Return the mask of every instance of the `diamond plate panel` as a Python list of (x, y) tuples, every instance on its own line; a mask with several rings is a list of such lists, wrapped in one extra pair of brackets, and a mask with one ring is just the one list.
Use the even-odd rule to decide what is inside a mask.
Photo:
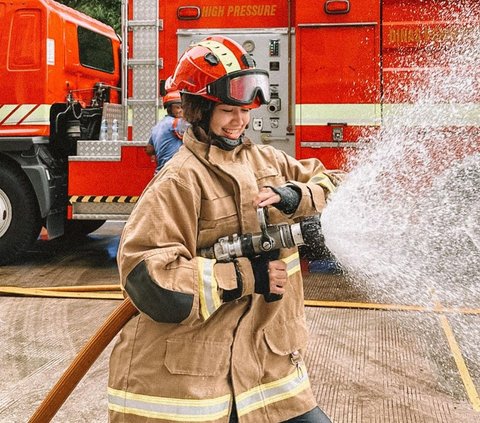
[(137, 100), (149, 99), (150, 100), (155, 100), (156, 74), (155, 67), (151, 66), (141, 65), (137, 65), (133, 70), (133, 98)]
[(133, 122), (135, 122), (132, 129), (133, 131), (133, 140), (138, 141), (146, 141), (149, 139), (151, 131), (156, 122), (155, 115), (155, 107), (147, 105), (133, 105), (131, 106), (133, 117)]
[[(156, 122), (157, 105), (159, 94), (156, 90), (158, 77), (158, 70), (156, 62), (147, 64), (135, 63), (130, 64), (132, 71), (132, 97), (127, 100), (131, 110), (132, 136), (133, 140), (144, 141), (148, 141), (152, 128)], [(158, 27), (145, 22), (145, 24), (132, 26), (133, 35), (132, 39), (133, 45), (133, 55), (132, 59), (137, 61), (148, 60), (155, 60), (158, 56)], [(143, 21), (158, 21), (158, 0), (135, 0), (133, 4), (133, 21), (140, 23)], [(135, 104), (135, 101), (142, 101), (149, 100), (150, 104), (143, 103)], [(131, 104), (128, 100), (132, 100)]]
[(85, 141), (77, 141), (77, 156), (90, 156), (97, 157), (110, 156), (108, 157), (116, 156), (120, 157), (121, 153), (121, 142), (109, 141), (96, 141), (89, 140)]
[(151, 59), (155, 58), (157, 53), (156, 50), (157, 27), (141, 26), (139, 27), (135, 27), (133, 35), (133, 43), (134, 47), (133, 52), (133, 59)]
[(99, 214), (126, 215), (130, 214), (134, 207), (135, 203), (81, 203), (79, 202), (72, 205), (74, 214)]
[(106, 119), (108, 124), (107, 135), (107, 139), (111, 139), (112, 133), (112, 123), (115, 118), (118, 122), (118, 140), (120, 141), (125, 139), (124, 128), (124, 121), (123, 106), (119, 104), (104, 103), (102, 114), (102, 119)]
[(133, 3), (133, 14), (135, 20), (150, 20), (155, 18), (156, 2), (159, 0), (135, 0)]

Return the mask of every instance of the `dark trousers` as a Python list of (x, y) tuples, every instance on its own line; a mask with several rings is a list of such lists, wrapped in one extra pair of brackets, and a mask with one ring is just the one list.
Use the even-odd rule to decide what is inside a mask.
[[(331, 423), (331, 420), (327, 416), (319, 407), (315, 407), (314, 409), (302, 415), (295, 417), (282, 423)], [(230, 423), (237, 423), (238, 421), (235, 404), (230, 417)]]
[(331, 421), (327, 415), (317, 406), (317, 407), (310, 411), (302, 415), (292, 418), (283, 423), (331, 423)]

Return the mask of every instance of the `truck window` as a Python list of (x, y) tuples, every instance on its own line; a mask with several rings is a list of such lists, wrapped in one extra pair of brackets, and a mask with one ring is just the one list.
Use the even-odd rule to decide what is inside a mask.
[(41, 64), (41, 17), (40, 10), (32, 9), (22, 9), (15, 11), (13, 18), (11, 28), (11, 35), (9, 47), (8, 62), (8, 66), (10, 70), (32, 70), (39, 69)]
[(110, 73), (113, 73), (114, 69), (114, 62), (112, 41), (107, 37), (79, 26), (78, 29), (79, 56), (81, 65), (91, 68)]

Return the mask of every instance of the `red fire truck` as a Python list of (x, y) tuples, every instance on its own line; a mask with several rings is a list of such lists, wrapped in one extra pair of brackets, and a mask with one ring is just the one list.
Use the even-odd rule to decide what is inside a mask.
[[(270, 144), (298, 158), (318, 157), (329, 167), (342, 166), (346, 151), (356, 148), (360, 136), (380, 129), (385, 108), (408, 106), (411, 101), (405, 86), (422, 81), (428, 68), (437, 65), (432, 43), (440, 46), (455, 33), (458, 21), (453, 22), (453, 14), (463, 15), (459, 22), (479, 22), (478, 0), (445, 1), (421, 0), (243, 0), (228, 3), (215, 0), (192, 1), (132, 0), (123, 2), (121, 38), (109, 27), (51, 0), (0, 0), (0, 238), (0, 264), (13, 260), (37, 238), (42, 226), (46, 227), (49, 237), (93, 231), (107, 219), (126, 219), (143, 189), (152, 176), (154, 167), (143, 150), (151, 130), (162, 114), (160, 85), (172, 72), (179, 56), (188, 45), (212, 34), (222, 34), (234, 38), (253, 56), (259, 67), (269, 70), (272, 100), (267, 106), (253, 111), (248, 135), (256, 142)], [(107, 134), (101, 132), (102, 122), (106, 124)]]

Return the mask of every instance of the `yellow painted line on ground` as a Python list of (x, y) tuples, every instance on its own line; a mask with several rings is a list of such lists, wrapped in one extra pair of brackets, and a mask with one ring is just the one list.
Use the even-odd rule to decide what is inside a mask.
[[(0, 287), (0, 294), (13, 295), (46, 297), (65, 298), (100, 299), (124, 299), (120, 285), (88, 285), (33, 288), (9, 287)], [(351, 302), (306, 300), (304, 302), (305, 306), (333, 308), (345, 308), (368, 309), (399, 311), (410, 311), (439, 313), (480, 314), (480, 309), (460, 308), (450, 308), (444, 307), (438, 302), (432, 307), (409, 305), (368, 303)], [(476, 388), (470, 375), (459, 346), (456, 340), (452, 329), (445, 314), (439, 316), (441, 325), (446, 337), (470, 401), (474, 410), (480, 413), (480, 399)], [(108, 292), (97, 292), (99, 291), (110, 291)]]
[(480, 314), (480, 309), (462, 308), (448, 308), (443, 306), (437, 302), (431, 307), (404, 305), (349, 302), (326, 301), (306, 300), (304, 302), (305, 306), (321, 307), (340, 308), (372, 309), (381, 310), (404, 311), (411, 311), (439, 313), (440, 323), (445, 334), (452, 354), (458, 369), (461, 378), (466, 389), (466, 392), (474, 410), (480, 413), (480, 399), (474, 383), (471, 377), (465, 362), (460, 348), (456, 340), (452, 329), (447, 318), (444, 314), (448, 313), (465, 314)]
[(410, 305), (392, 304), (365, 303), (355, 302), (327, 301), (309, 300), (304, 301), (305, 306), (318, 307), (347, 308), (376, 309), (383, 310), (406, 311), (431, 312), (436, 313), (445, 313), (468, 314), (480, 314), (480, 309), (462, 308), (450, 308), (437, 305), (430, 307)]
[(121, 292), (113, 292), (109, 293), (103, 292), (74, 292), (76, 291), (69, 292), (59, 291), (37, 288), (4, 287), (0, 287), (0, 294), (13, 295), (43, 297), (68, 298), (95, 299), (119, 299), (123, 301), (124, 297)]
[(439, 316), (441, 326), (444, 331), (458, 369), (470, 401), (475, 411), (480, 411), (480, 401), (478, 393), (470, 375), (459, 346), (446, 316), (443, 315)]

